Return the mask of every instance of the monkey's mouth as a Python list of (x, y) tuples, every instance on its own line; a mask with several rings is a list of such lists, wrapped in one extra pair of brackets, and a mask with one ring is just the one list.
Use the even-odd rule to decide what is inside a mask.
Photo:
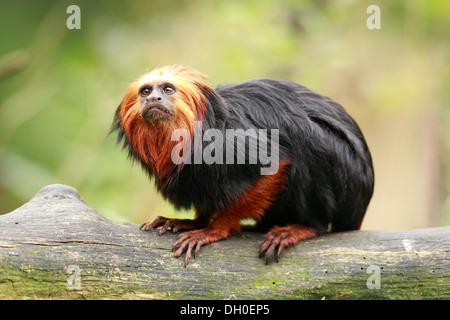
[(172, 110), (163, 105), (157, 104), (153, 104), (151, 105), (147, 105), (141, 110), (141, 114), (145, 121), (150, 122), (164, 121), (168, 121), (172, 118), (173, 114)]

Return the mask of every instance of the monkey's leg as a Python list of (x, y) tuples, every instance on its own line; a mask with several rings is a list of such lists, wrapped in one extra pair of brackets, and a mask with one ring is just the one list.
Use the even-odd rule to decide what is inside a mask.
[(181, 230), (194, 230), (203, 228), (207, 226), (207, 220), (196, 211), (196, 215), (194, 219), (171, 219), (159, 216), (152, 221), (143, 223), (140, 227), (143, 231), (147, 231), (153, 229), (161, 227), (160, 231), (160, 235), (164, 234), (170, 227), (174, 233), (175, 233)]
[(273, 175), (264, 175), (243, 193), (235, 202), (231, 204), (225, 209), (216, 213), (207, 228), (186, 232), (180, 235), (172, 250), (175, 251), (174, 257), (179, 257), (186, 251), (184, 266), (187, 265), (192, 255), (195, 257), (201, 247), (206, 244), (224, 239), (240, 231), (241, 231), (240, 221), (247, 218), (252, 218), (259, 220), (266, 210), (276, 198), (277, 194), (282, 190), (286, 178), (288, 161), (281, 161), (278, 172)]
[(300, 241), (309, 239), (317, 236), (324, 233), (326, 231), (320, 231), (314, 228), (302, 225), (296, 224), (291, 224), (283, 227), (275, 226), (265, 235), (265, 238), (261, 244), (259, 252), (260, 252), (260, 258), (264, 258), (266, 261), (266, 265), (274, 257), (276, 252), (276, 260), (278, 261), (284, 249), (295, 244)]

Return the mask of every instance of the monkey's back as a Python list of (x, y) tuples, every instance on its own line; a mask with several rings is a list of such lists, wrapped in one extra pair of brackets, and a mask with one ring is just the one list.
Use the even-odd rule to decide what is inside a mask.
[(267, 210), (260, 223), (262, 227), (268, 228), (276, 224), (281, 226), (292, 223), (304, 224), (326, 231), (330, 225), (333, 231), (351, 230), (359, 228), (373, 192), (374, 176), (371, 156), (361, 130), (349, 114), (337, 103), (294, 82), (268, 79), (255, 79), (238, 84), (219, 86), (215, 91), (225, 100), (230, 113), (224, 127), (231, 129), (279, 129), (279, 160), (290, 160), (290, 166), (286, 186), (271, 207)]

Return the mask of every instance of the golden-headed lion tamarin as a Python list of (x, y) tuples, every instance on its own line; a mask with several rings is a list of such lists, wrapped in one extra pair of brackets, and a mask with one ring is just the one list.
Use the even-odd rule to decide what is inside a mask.
[(256, 220), (255, 229), (266, 230), (267, 234), (260, 247), (260, 256), (268, 262), (274, 258), (278, 259), (285, 248), (303, 240), (329, 232), (359, 229), (373, 192), (374, 176), (371, 156), (362, 133), (356, 123), (339, 104), (294, 82), (269, 79), (256, 79), (237, 84), (220, 85), (214, 89), (203, 80), (204, 76), (198, 71), (178, 64), (157, 69), (139, 78), (129, 86), (116, 112), (112, 130), (118, 130), (118, 142), (123, 142), (131, 157), (141, 163), (142, 167), (155, 179), (156, 186), (163, 196), (178, 208), (195, 208), (195, 219), (170, 219), (159, 217), (141, 226), (142, 231), (159, 228), (161, 235), (170, 228), (175, 232), (186, 230), (179, 237), (173, 248), (176, 258), (185, 253), (185, 267), (203, 245), (229, 237), (242, 229), (240, 222), (248, 217)]

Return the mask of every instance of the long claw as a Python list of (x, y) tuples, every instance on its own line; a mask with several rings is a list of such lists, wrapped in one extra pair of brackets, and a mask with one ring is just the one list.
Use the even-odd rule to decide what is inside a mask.
[[(188, 248), (186, 252), (184, 266), (185, 268), (189, 263), (189, 262), (192, 256), (192, 249), (195, 244), (195, 242), (190, 242), (188, 246)], [(194, 259), (195, 257), (195, 252), (194, 254)]]
[(185, 250), (186, 246), (187, 246), (187, 242), (183, 242), (181, 243), (177, 242), (173, 249), (174, 249), (178, 248), (175, 252), (174, 256), (178, 258)]
[(261, 244), (259, 257), (262, 258), (265, 254), (271, 243), (269, 241), (265, 241)]
[(284, 242), (286, 241), (281, 241), (279, 246), (278, 249), (276, 257), (276, 262), (279, 262), (281, 255), (284, 250), (287, 246), (288, 245)]
[(266, 265), (267, 264), (268, 264), (273, 257), (274, 256), (274, 252), (276, 245), (274, 244), (272, 244), (269, 248), (265, 254)]
[(168, 220), (160, 229), (159, 234), (161, 235), (165, 233), (167, 231), (170, 226), (170, 222)]
[(190, 259), (190, 256), (186, 255), (185, 257), (184, 264), (184, 268), (186, 268), (189, 263)]
[(199, 251), (201, 247), (201, 243), (197, 243), (194, 253), (194, 258), (195, 258)]

